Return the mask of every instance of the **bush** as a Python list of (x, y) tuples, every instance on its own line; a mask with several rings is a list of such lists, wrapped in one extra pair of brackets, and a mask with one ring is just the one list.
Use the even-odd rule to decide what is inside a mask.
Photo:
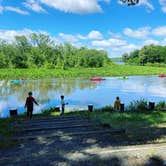
[(148, 110), (148, 102), (144, 99), (140, 99), (142, 100), (137, 100), (129, 103), (129, 104), (126, 109), (128, 111), (138, 111), (143, 112)]
[(164, 101), (160, 101), (156, 106), (156, 110), (161, 111), (166, 111), (166, 102)]
[(95, 111), (110, 112), (114, 110), (112, 106), (106, 106), (104, 107), (103, 107), (99, 109), (95, 109)]
[(51, 115), (54, 111), (55, 113), (55, 107), (53, 107), (51, 108), (46, 110), (42, 110), (42, 114), (45, 115)]

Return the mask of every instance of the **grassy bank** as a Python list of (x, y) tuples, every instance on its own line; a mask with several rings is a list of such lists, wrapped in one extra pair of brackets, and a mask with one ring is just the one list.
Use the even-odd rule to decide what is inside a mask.
[(10, 134), (11, 128), (11, 124), (13, 121), (13, 119), (7, 118), (3, 118), (5, 119), (0, 119), (0, 136), (4, 136), (7, 137), (11, 136), (11, 132)]
[(0, 78), (1, 80), (8, 79), (16, 79), (23, 78), (30, 79), (47, 78), (66, 77), (83, 77), (106, 76), (118, 76), (127, 75), (125, 76), (134, 75), (157, 75), (161, 73), (166, 73), (166, 68), (159, 67), (141, 66), (137, 66), (119, 65), (112, 65), (112, 66), (100, 68), (80, 68), (82, 69), (75, 68), (66, 70), (58, 69), (0, 69)]
[(122, 128), (126, 129), (126, 134), (122, 136), (119, 136), (124, 138), (120, 138), (120, 142), (126, 140), (126, 142), (135, 144), (144, 143), (166, 143), (166, 112), (162, 112), (156, 111), (148, 113), (144, 112), (127, 112), (123, 113), (113, 112), (103, 112), (98, 111), (94, 112), (78, 112), (75, 114), (83, 115), (87, 117), (96, 122), (99, 122), (103, 124), (109, 124), (111, 127), (116, 128)]
[[(127, 131), (126, 132), (125, 136), (124, 134), (117, 136), (112, 135), (111, 137), (115, 137), (119, 143), (122, 142), (126, 142), (127, 146), (129, 144), (134, 144), (161, 143), (166, 143), (166, 131), (165, 133), (166, 125), (166, 112), (152, 111), (154, 112), (124, 112), (126, 113), (113, 112), (103, 111), (105, 112), (98, 111), (92, 112), (86, 111), (78, 112), (66, 112), (65, 115), (70, 115), (72, 114), (82, 116), (86, 119), (91, 119), (96, 125), (99, 121), (101, 125), (102, 124), (109, 124), (111, 127), (116, 128), (123, 128)], [(12, 132), (10, 132), (15, 130), (11, 128), (14, 121), (16, 121), (16, 120), (5, 118), (7, 119), (0, 119), (0, 138), (3, 138), (3, 140), (6, 140), (12, 136)], [(57, 116), (60, 114), (57, 112), (52, 112), (52, 110), (50, 111), (46, 111), (43, 113), (38, 115), (34, 115), (37, 117), (42, 116), (46, 116), (50, 115), (53, 116)], [(6, 143), (0, 141), (0, 147), (7, 147), (12, 145), (11, 141)], [(17, 121), (19, 124), (19, 118), (26, 118), (25, 115), (20, 115), (22, 116), (18, 116)]]

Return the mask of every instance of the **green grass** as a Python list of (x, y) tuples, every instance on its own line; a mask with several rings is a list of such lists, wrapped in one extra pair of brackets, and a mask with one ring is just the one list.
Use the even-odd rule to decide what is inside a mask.
[[(78, 115), (87, 117), (94, 120), (99, 120), (104, 123), (107, 123), (114, 127), (124, 127), (128, 128), (139, 127), (147, 127), (145, 126), (154, 127), (165, 126), (166, 128), (166, 112), (162, 112), (154, 111), (150, 113), (136, 112), (128, 112), (124, 113), (116, 112), (107, 112), (109, 111), (103, 112), (97, 111), (93, 112), (85, 111), (80, 111), (72, 112), (66, 111), (65, 115)], [(5, 119), (0, 119), (0, 133), (5, 136), (10, 136), (10, 133), (9, 133), (11, 130), (10, 126), (12, 122), (16, 121), (16, 120), (8, 118), (3, 118)], [(33, 115), (34, 117), (47, 116), (51, 115), (52, 116), (59, 116), (59, 112), (55, 112), (51, 109), (52, 110), (47, 110), (40, 114), (37, 114)], [(16, 118), (19, 122), (19, 118), (26, 118), (26, 115), (20, 115)]]
[(11, 130), (11, 124), (13, 121), (13, 119), (7, 118), (3, 118), (5, 119), (0, 119), (0, 136), (4, 136), (8, 137), (12, 134), (10, 132)]
[(12, 124), (14, 121), (14, 119), (12, 118), (2, 118), (4, 119), (0, 119), (0, 149), (2, 148), (6, 148), (14, 144), (16, 144), (10, 141), (7, 140), (12, 136), (13, 131), (12, 133)]
[(31, 79), (47, 78), (66, 77), (84, 77), (103, 76), (110, 76), (135, 75), (157, 75), (161, 73), (166, 73), (166, 68), (159, 67), (141, 66), (137, 66), (119, 65), (113, 65), (111, 66), (99, 68), (80, 68), (82, 69), (74, 68), (66, 70), (58, 69), (0, 69), (0, 79), (18, 79), (24, 77), (22, 78)]
[(145, 112), (128, 112), (124, 113), (114, 112), (98, 112), (100, 111), (95, 112), (91, 112), (91, 113), (87, 111), (88, 112), (84, 112), (70, 113), (71, 114), (76, 114), (88, 117), (92, 120), (97, 121), (111, 125), (114, 128), (122, 128), (126, 129), (126, 134), (120, 137), (123, 137), (123, 139), (119, 141), (125, 141), (130, 143), (133, 142), (137, 144), (138, 143), (166, 143), (166, 131), (165, 133), (166, 127), (166, 112), (164, 112), (154, 111), (149, 113)]
[(82, 111), (84, 112), (72, 112), (67, 114), (74, 114), (83, 115), (89, 117), (90, 119), (99, 120), (104, 123), (107, 123), (114, 127), (125, 127), (129, 128), (138, 127), (143, 127), (147, 126), (152, 127), (157, 127), (161, 125), (161, 124), (166, 125), (166, 112), (161, 112), (155, 111), (150, 113), (128, 112), (124, 113), (116, 112), (102, 112), (98, 111), (94, 112), (88, 112)]

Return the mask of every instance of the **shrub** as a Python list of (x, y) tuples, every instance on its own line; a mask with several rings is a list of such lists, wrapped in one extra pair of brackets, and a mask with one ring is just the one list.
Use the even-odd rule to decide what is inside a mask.
[(166, 102), (164, 101), (160, 101), (156, 106), (156, 110), (161, 111), (166, 111)]
[(42, 114), (45, 115), (51, 115), (51, 113), (55, 112), (55, 108), (53, 107), (51, 108), (46, 110), (42, 110)]
[(95, 111), (98, 111), (109, 112), (114, 110), (112, 106), (108, 105), (108, 106), (103, 107), (99, 109), (95, 109)]
[(143, 112), (148, 110), (148, 102), (144, 99), (140, 99), (142, 100), (136, 100), (132, 102), (130, 102), (126, 109), (128, 111), (139, 111)]

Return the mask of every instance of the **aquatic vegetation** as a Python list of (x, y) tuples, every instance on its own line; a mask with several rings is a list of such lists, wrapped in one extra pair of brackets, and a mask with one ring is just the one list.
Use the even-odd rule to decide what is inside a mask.
[(100, 77), (111, 76), (118, 76), (141, 75), (157, 75), (160, 73), (166, 73), (166, 68), (159, 67), (139, 66), (119, 65), (112, 65), (108, 66), (99, 68), (74, 68), (63, 70), (65, 69), (46, 69), (42, 68), (26, 69), (0, 69), (0, 80), (8, 79), (9, 80), (16, 80), (21, 78), (30, 79), (52, 78), (63, 77), (86, 77), (88, 78), (102, 76)]
[(144, 99), (140, 99), (142, 100), (138, 100), (130, 102), (126, 109), (126, 111), (147, 111), (148, 109), (148, 102)]

